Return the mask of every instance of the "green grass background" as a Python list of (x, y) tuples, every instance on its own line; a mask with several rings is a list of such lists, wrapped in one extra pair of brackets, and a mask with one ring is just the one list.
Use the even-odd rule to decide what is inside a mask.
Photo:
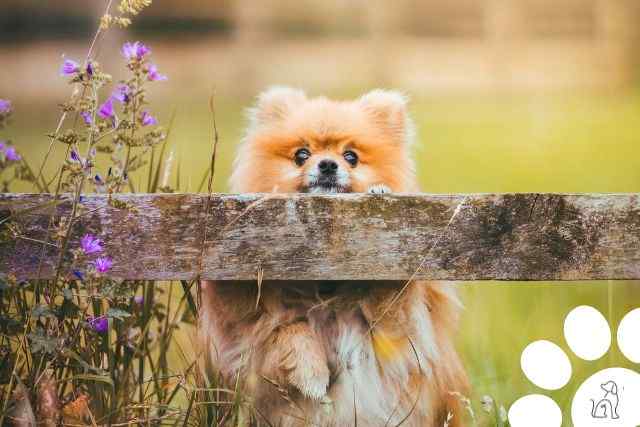
[[(498, 192), (640, 192), (640, 90), (623, 93), (433, 97), (413, 97), (411, 111), (420, 132), (415, 154), (423, 191), (435, 193)], [(565, 425), (569, 425), (571, 397), (582, 380), (603, 367), (616, 366), (639, 368), (624, 359), (613, 340), (610, 352), (598, 362), (585, 362), (572, 355), (562, 335), (563, 318), (575, 306), (587, 303), (599, 309), (610, 322), (614, 338), (617, 324), (626, 312), (640, 305), (640, 282), (536, 283), (476, 283), (460, 283), (460, 295), (465, 306), (458, 341), (477, 396), (489, 394), (506, 407), (523, 394), (542, 392), (553, 397), (564, 411)], [(181, 191), (195, 191), (207, 165), (211, 144), (210, 116), (204, 93), (201, 98), (174, 100), (155, 109), (166, 124), (173, 110), (176, 114), (169, 145), (176, 159), (171, 168), (170, 183)], [(546, 393), (528, 382), (519, 367), (520, 353), (530, 341), (549, 338), (568, 352), (574, 371), (573, 381), (562, 390)], [(47, 150), (48, 142), (43, 135), (55, 127), (56, 117), (50, 110), (31, 105), (27, 108), (16, 101), (16, 117), (7, 132), (26, 156), (36, 165)], [(214, 189), (226, 192), (232, 157), (244, 127), (243, 110), (252, 100), (217, 98), (216, 103), (220, 142)], [(51, 165), (59, 164), (63, 147), (56, 147)], [(358, 91), (328, 94), (339, 97), (354, 96)], [(185, 327), (182, 339), (187, 342), (193, 330)]]

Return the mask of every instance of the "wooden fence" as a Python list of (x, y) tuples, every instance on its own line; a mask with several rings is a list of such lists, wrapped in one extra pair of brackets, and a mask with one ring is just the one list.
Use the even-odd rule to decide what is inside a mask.
[[(202, 278), (224, 280), (253, 280), (261, 272), (264, 278), (274, 280), (309, 279), (337, 280), (428, 279), (459, 280), (563, 280), (640, 279), (640, 194), (581, 194), (377, 195), (356, 194), (340, 195), (273, 194), (119, 194), (82, 196), (81, 215), (73, 225), (68, 251), (78, 248), (81, 235), (92, 233), (105, 240), (105, 252), (115, 260), (110, 276), (126, 279), (169, 280)], [(53, 237), (60, 222), (69, 217), (72, 198), (68, 195), (55, 197), (45, 194), (0, 194), (0, 277), (13, 273), (18, 279), (53, 278), (58, 260), (70, 261), (70, 253), (61, 257), (58, 241)], [(65, 265), (67, 275), (73, 266)]]

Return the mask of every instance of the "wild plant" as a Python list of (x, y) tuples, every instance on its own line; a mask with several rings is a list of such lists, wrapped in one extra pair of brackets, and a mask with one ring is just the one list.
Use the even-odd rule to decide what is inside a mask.
[[(133, 17), (150, 4), (151, 0), (122, 0), (114, 12), (112, 0), (108, 4), (85, 60), (64, 59), (59, 71), (72, 87), (72, 96), (61, 105), (62, 113), (55, 131), (49, 134), (50, 148), (36, 174), (9, 139), (0, 141), (0, 175), (3, 192), (8, 192), (16, 180), (31, 182), (36, 191), (53, 193), (57, 199), (52, 206), (37, 207), (50, 210), (49, 234), (39, 243), (44, 250), (54, 248), (59, 254), (54, 280), (24, 280), (9, 273), (0, 280), (0, 424), (29, 425), (109, 425), (138, 424), (159, 425), (169, 421), (186, 423), (184, 397), (194, 395), (195, 357), (188, 356), (189, 367), (172, 368), (178, 361), (169, 360), (170, 355), (178, 353), (173, 335), (177, 329), (194, 321), (196, 309), (193, 293), (194, 283), (159, 283), (148, 281), (126, 281), (109, 276), (113, 261), (109, 254), (109, 237), (90, 230), (78, 236), (77, 223), (86, 212), (82, 199), (88, 193), (104, 193), (112, 205), (119, 209), (131, 209), (110, 196), (118, 192), (144, 190), (152, 193), (157, 190), (167, 133), (151, 110), (148, 93), (149, 87), (167, 79), (153, 62), (151, 49), (140, 41), (124, 43), (121, 51), (127, 76), (114, 84), (112, 76), (104, 71), (92, 52), (100, 36), (112, 26), (128, 26)], [(0, 244), (12, 244), (24, 238), (20, 225), (21, 211), (0, 217)], [(61, 144), (66, 158), (49, 181), (45, 176), (45, 166), (51, 151)], [(0, 131), (4, 131), (14, 110), (10, 101), (0, 100)], [(148, 170), (148, 178), (135, 183), (132, 173)], [(65, 216), (60, 216), (58, 206), (68, 206)], [(158, 145), (161, 153), (154, 159)]]

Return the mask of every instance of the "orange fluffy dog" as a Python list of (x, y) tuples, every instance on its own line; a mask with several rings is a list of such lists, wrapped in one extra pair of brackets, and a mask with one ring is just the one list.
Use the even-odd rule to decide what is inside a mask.
[[(240, 388), (251, 400), (256, 417), (251, 424), (281, 426), (392, 426), (401, 423), (405, 426), (442, 426), (451, 412), (450, 426), (460, 425), (462, 414), (451, 391), (466, 392), (466, 377), (452, 341), (459, 305), (452, 291), (437, 283), (413, 282), (405, 288), (405, 282), (290, 282), (274, 284), (264, 281), (259, 295), (255, 282), (203, 282), (203, 304), (200, 327), (202, 341), (213, 365), (231, 387), (239, 380)], [(230, 184), (234, 192), (293, 192), (326, 193), (369, 192), (376, 193), (417, 191), (410, 151), (413, 129), (403, 96), (395, 92), (376, 90), (354, 101), (338, 102), (321, 97), (308, 99), (302, 91), (286, 88), (274, 88), (260, 95), (255, 109), (250, 110), (250, 125), (235, 162)]]

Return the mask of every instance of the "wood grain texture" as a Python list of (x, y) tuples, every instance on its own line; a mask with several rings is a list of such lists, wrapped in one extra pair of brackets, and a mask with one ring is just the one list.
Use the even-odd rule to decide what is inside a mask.
[[(121, 194), (113, 198), (130, 206), (124, 209), (114, 207), (104, 195), (90, 195), (82, 198), (83, 216), (74, 224), (70, 249), (77, 248), (80, 236), (89, 231), (105, 240), (105, 253), (114, 259), (114, 267), (109, 274), (116, 278), (157, 280), (201, 278), (223, 280), (252, 280), (262, 268), (266, 280), (356, 280), (408, 279), (417, 269), (416, 278), (451, 280), (561, 280), (640, 279), (640, 200), (637, 194), (561, 195), (557, 194), (415, 195), (333, 195), (277, 194), (213, 195), (206, 213), (207, 194)], [(56, 240), (50, 236), (51, 245), (43, 246), (51, 214), (56, 222), (71, 210), (70, 196), (64, 195), (54, 205), (52, 196), (33, 194), (1, 194), (0, 202), (0, 275), (14, 274), (19, 278), (51, 278), (59, 255)], [(65, 254), (65, 273), (85, 265), (70, 265), (71, 254)], [(19, 230), (19, 238), (11, 237), (11, 230)]]

